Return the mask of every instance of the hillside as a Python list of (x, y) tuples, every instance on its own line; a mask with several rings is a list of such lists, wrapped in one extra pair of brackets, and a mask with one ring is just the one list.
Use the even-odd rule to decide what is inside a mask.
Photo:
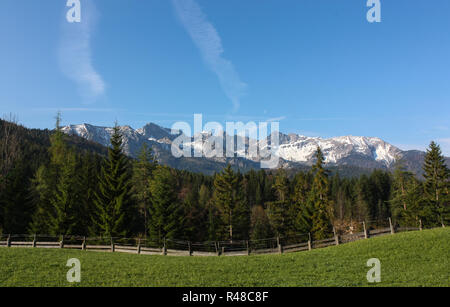
[[(48, 148), (50, 145), (50, 137), (53, 131), (46, 129), (30, 129), (18, 124), (5, 121), (0, 119), (0, 141), (0, 148), (6, 145), (9, 150), (14, 150), (18, 152), (19, 158), (29, 161), (34, 161), (37, 167), (44, 160), (48, 159)], [(106, 147), (96, 142), (90, 141), (78, 136), (68, 136), (66, 139), (68, 145), (79, 152), (89, 152), (96, 153), (100, 155), (106, 155), (107, 151)], [(6, 139), (6, 134), (9, 134), (9, 143)], [(11, 147), (18, 147), (14, 149)]]
[[(276, 255), (225, 257), (184, 257), (152, 256), (66, 250), (23, 249), (19, 248), (0, 248), (0, 286), (72, 286), (66, 281), (67, 259), (75, 257), (81, 261), (82, 286), (249, 286), (450, 286), (450, 229), (437, 229), (395, 234), (306, 252)], [(369, 284), (366, 279), (368, 268), (365, 263), (371, 258), (378, 258), (381, 262), (381, 284)]]

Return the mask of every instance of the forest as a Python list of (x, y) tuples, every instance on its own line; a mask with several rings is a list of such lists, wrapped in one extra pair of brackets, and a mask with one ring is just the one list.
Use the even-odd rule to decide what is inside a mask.
[(223, 240), (252, 240), (309, 233), (316, 239), (328, 238), (335, 231), (345, 233), (357, 228), (363, 220), (374, 228), (390, 219), (397, 225), (418, 226), (419, 221), (428, 227), (448, 225), (450, 218), (450, 199), (449, 195), (450, 173), (438, 144), (431, 142), (423, 163), (423, 177), (409, 172), (399, 158), (392, 171), (376, 170), (358, 177), (341, 177), (338, 171), (332, 174), (326, 167), (321, 149), (317, 148), (314, 165), (310, 169), (294, 172), (281, 169), (272, 171), (254, 170), (242, 173), (229, 165), (220, 172), (210, 176), (171, 168), (158, 163), (150, 148), (143, 147), (137, 159), (128, 158), (122, 151), (122, 139), (119, 127), (115, 126), (110, 148), (61, 133), (59, 115), (54, 130), (29, 130), (11, 121), (0, 120), (0, 233), (13, 234), (81, 235), (115, 237), (144, 237), (159, 241), (166, 239), (181, 239), (196, 242)]

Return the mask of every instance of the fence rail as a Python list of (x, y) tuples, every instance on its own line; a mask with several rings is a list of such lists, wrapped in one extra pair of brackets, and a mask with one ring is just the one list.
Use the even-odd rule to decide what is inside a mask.
[(355, 233), (339, 235), (334, 230), (334, 236), (321, 240), (313, 240), (310, 234), (303, 234), (287, 237), (280, 237), (257, 240), (247, 240), (195, 242), (168, 239), (161, 242), (153, 240), (138, 238), (115, 238), (99, 237), (65, 236), (33, 235), (26, 234), (18, 235), (0, 235), (0, 247), (15, 248), (61, 248), (109, 252), (116, 252), (151, 255), (188, 256), (235, 256), (257, 254), (268, 254), (297, 252), (347, 243), (363, 239), (385, 235), (394, 234), (398, 232), (422, 230), (422, 222), (419, 227), (395, 227), (389, 218), (389, 227), (374, 229), (367, 229), (365, 222), (361, 222), (363, 231)]

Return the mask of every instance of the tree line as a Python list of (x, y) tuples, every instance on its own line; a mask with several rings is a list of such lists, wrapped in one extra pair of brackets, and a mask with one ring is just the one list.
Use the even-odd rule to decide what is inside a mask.
[(2, 135), (0, 169), (0, 231), (4, 233), (32, 233), (55, 235), (78, 235), (124, 237), (137, 236), (159, 241), (175, 238), (196, 241), (259, 239), (309, 233), (316, 239), (329, 238), (333, 231), (344, 232), (357, 226), (359, 221), (386, 221), (389, 216), (399, 225), (418, 226), (419, 220), (431, 227), (449, 223), (450, 217), (448, 188), (450, 173), (438, 144), (431, 142), (423, 166), (424, 174), (421, 179), (407, 170), (399, 158), (393, 171), (374, 170), (370, 175), (343, 179), (338, 173), (331, 175), (325, 167), (323, 152), (317, 147), (314, 165), (308, 170), (289, 175), (282, 169), (274, 171), (252, 170), (244, 174), (235, 170), (229, 165), (219, 173), (211, 176), (173, 169), (158, 163), (150, 148), (143, 146), (137, 159), (131, 159), (122, 152), (122, 137), (118, 125), (114, 127), (107, 153), (96, 150), (79, 150), (61, 130), (58, 115), (55, 129), (44, 147), (20, 146), (25, 140), (11, 140), (11, 128), (5, 120), (1, 122)]

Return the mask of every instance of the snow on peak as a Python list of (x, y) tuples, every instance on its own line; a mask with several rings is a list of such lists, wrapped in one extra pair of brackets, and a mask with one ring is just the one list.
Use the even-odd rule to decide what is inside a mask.
[[(345, 163), (351, 163), (350, 159), (357, 159), (367, 161), (375, 161), (390, 167), (398, 155), (401, 155), (401, 150), (377, 137), (371, 137), (355, 136), (349, 135), (330, 138), (312, 137), (295, 134), (287, 134), (279, 133), (279, 146), (275, 149), (279, 157), (289, 162), (305, 163), (309, 163), (314, 160), (314, 155), (318, 146), (322, 149), (326, 163), (332, 164)], [(141, 128), (136, 130), (129, 126), (121, 126), (120, 130), (124, 137), (124, 149), (129, 154), (137, 151), (143, 143), (148, 142), (152, 144), (157, 144), (164, 145), (164, 150), (170, 150), (170, 145), (173, 140), (182, 133), (172, 134), (170, 129), (164, 128), (150, 123)], [(71, 125), (61, 128), (64, 133), (77, 135), (89, 140), (108, 146), (110, 142), (110, 136), (113, 132), (113, 128), (105, 127), (100, 127), (87, 124)], [(210, 131), (203, 131), (193, 138), (191, 145), (195, 148), (201, 148), (203, 141), (212, 135)], [(260, 149), (265, 148), (270, 137), (266, 139), (257, 141)], [(244, 137), (244, 142), (247, 148), (249, 140)], [(258, 157), (253, 157), (252, 160), (257, 161)]]
[(287, 137), (280, 138), (280, 145), (278, 149), (278, 153), (280, 157), (288, 161), (297, 162), (307, 162), (312, 160), (318, 147), (320, 147), (324, 153), (325, 163), (330, 163), (334, 164), (352, 155), (356, 155), (377, 161), (389, 166), (395, 161), (395, 157), (400, 153), (399, 149), (385, 142), (379, 138), (356, 136), (344, 136), (325, 139), (318, 137), (292, 136), (290, 135)]

